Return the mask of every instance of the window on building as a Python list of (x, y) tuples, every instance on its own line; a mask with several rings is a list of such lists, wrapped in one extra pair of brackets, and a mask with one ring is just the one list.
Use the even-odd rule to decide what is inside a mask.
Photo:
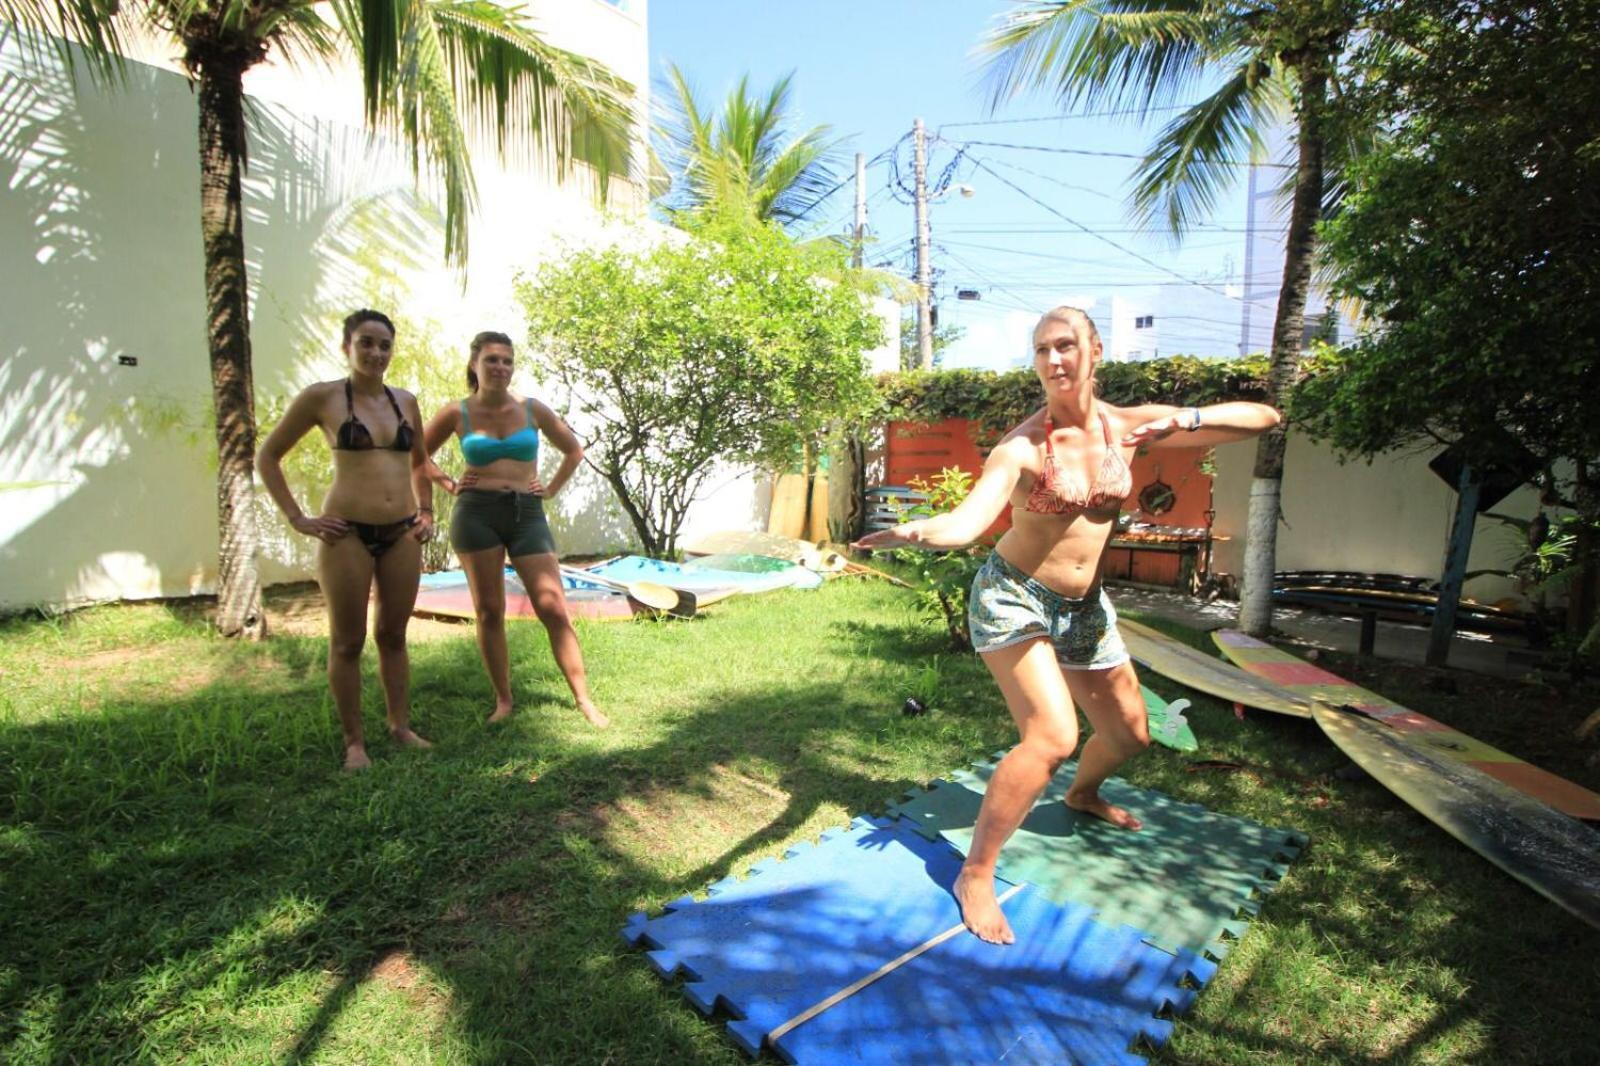
[(1136, 316), (1135, 321), (1135, 329), (1153, 328), (1154, 322), (1154, 315), (1145, 315), (1143, 316)]

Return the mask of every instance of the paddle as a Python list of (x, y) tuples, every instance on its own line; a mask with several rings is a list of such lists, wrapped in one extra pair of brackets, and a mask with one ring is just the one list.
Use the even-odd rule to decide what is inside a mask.
[(563, 575), (624, 592), (631, 598), (646, 606), (682, 617), (694, 617), (698, 606), (695, 594), (650, 581), (621, 582), (579, 568), (562, 565), (560, 569)]

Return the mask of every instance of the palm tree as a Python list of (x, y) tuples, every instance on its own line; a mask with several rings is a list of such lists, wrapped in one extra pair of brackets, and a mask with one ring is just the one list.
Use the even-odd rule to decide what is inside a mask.
[[(1296, 152), (1284, 265), (1273, 335), (1268, 400), (1281, 409), (1298, 377), (1304, 315), (1329, 162), (1358, 147), (1360, 139), (1330, 135), (1330, 88), (1340, 58), (1357, 27), (1358, 4), (1353, 0), (1266, 0), (1251, 5), (1208, 0), (1067, 0), (1029, 3), (1009, 15), (985, 40), (994, 103), (1026, 90), (1047, 90), (1066, 106), (1080, 104), (1149, 111), (1171, 103), (1187, 104), (1190, 93), (1222, 76), (1221, 84), (1202, 100), (1187, 106), (1162, 130), (1137, 171), (1131, 200), (1134, 210), (1147, 223), (1160, 220), (1177, 235), (1210, 210), (1238, 172), (1237, 161), (1245, 155), (1261, 156), (1264, 127), (1291, 110), (1296, 122)], [(1271, 594), (1285, 439), (1281, 425), (1259, 439), (1251, 493), (1240, 627), (1263, 636), (1271, 622)]]
[(803, 219), (838, 186), (836, 171), (839, 141), (831, 137), (831, 128), (823, 124), (792, 136), (789, 128), (793, 72), (781, 77), (763, 97), (751, 93), (748, 76), (742, 77), (725, 98), (719, 111), (712, 113), (699, 101), (680, 68), (669, 64), (668, 81), (675, 97), (667, 120), (657, 126), (661, 160), (673, 182), (665, 201), (669, 213), (690, 217), (712, 207), (736, 207), (761, 220), (789, 224)]
[(330, 23), (315, 0), (74, 0), (0, 0), (0, 19), (33, 31), (36, 41), (50, 41), (72, 62), (67, 38), (84, 48), (91, 71), (102, 83), (117, 84), (129, 32), (153, 32), (176, 40), (197, 98), (207, 322), (218, 455), (219, 567), (219, 629), (226, 635), (260, 638), (266, 630), (255, 560), (258, 538), (253, 515), (255, 428), (241, 183), (247, 156), (243, 76), (275, 52), (290, 58), (332, 59), (348, 49), (360, 58), (367, 120), (373, 128), (403, 137), (417, 169), (427, 168), (444, 189), (446, 257), (464, 266), (468, 246), (466, 225), (475, 194), (467, 146), (469, 128), (494, 132), (500, 148), (522, 145), (553, 159), (558, 174), (566, 174), (575, 160), (593, 166), (603, 191), (614, 173), (628, 170), (631, 87), (591, 60), (551, 46), (534, 33), (520, 11), (483, 0), (335, 0)]

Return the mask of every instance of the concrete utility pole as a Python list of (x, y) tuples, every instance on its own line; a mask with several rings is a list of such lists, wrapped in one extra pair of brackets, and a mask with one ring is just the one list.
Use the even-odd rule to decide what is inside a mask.
[(855, 157), (855, 218), (853, 234), (853, 244), (852, 265), (859, 270), (863, 265), (865, 232), (867, 224), (867, 216), (865, 172), (865, 153), (857, 153)]
[(930, 237), (928, 219), (928, 200), (926, 182), (926, 139), (923, 121), (919, 117), (914, 124), (914, 158), (916, 253), (916, 280), (919, 289), (917, 315), (917, 334), (920, 368), (926, 370), (933, 369), (933, 345), (931, 275), (929, 256)]

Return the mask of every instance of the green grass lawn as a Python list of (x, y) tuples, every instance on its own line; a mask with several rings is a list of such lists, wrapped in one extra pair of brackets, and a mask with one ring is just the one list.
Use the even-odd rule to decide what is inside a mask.
[[(413, 645), (415, 723), (437, 749), (400, 752), (383, 740), (381, 703), (369, 668), (367, 698), (373, 771), (345, 776), (322, 670), (325, 640), (287, 635), (256, 648), (215, 640), (196, 617), (165, 607), (116, 607), (0, 626), (0, 1061), (732, 1063), (742, 1056), (617, 936), (625, 920), (753, 864), (1013, 740), (1001, 701), (976, 657), (949, 655), (939, 631), (918, 621), (901, 589), (841, 580), (816, 593), (788, 592), (728, 603), (692, 623), (595, 624), (580, 629), (597, 698), (617, 725), (596, 733), (573, 712), (538, 626), (512, 628), (519, 717), (498, 730), (481, 725), (491, 699), (469, 631)], [(1232, 711), (1202, 696), (1190, 716), (1203, 747), (1196, 757), (1156, 748), (1125, 770), (1128, 779), (1223, 811), (1309, 832), (1312, 843), (1156, 1061), (1195, 1063), (1416, 1062), (1596, 1062), (1592, 1004), (1600, 981), (1600, 935), (1513, 882), (1373, 784), (1333, 778), (1345, 761), (1312, 723)], [(1469, 678), (1451, 695), (1419, 670), (1388, 673), (1386, 694), (1593, 786), (1567, 737), (1582, 708), (1541, 689)], [(904, 719), (898, 707), (938, 653), (939, 687), (930, 716)], [(1190, 757), (1251, 763), (1245, 772), (1190, 772)], [(1146, 680), (1169, 698), (1183, 691), (1153, 675)]]

